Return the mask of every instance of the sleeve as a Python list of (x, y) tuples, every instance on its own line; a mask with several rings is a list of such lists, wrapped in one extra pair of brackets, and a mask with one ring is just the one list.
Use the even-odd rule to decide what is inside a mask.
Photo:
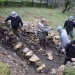
[(50, 32), (50, 29), (48, 28), (42, 27), (44, 26), (39, 25), (39, 29), (43, 31), (44, 32)]
[(65, 37), (63, 36), (61, 36), (61, 43), (62, 49), (65, 48)]
[(23, 27), (23, 23), (21, 18), (19, 17), (22, 28)]
[(67, 22), (68, 21), (65, 21), (63, 29), (64, 27), (65, 29)]
[(11, 16), (10, 16), (5, 19), (5, 23), (9, 20), (11, 20)]
[(75, 29), (75, 21), (73, 21), (73, 26)]
[(71, 44), (69, 43), (68, 43), (65, 48), (65, 52), (68, 52), (68, 50)]

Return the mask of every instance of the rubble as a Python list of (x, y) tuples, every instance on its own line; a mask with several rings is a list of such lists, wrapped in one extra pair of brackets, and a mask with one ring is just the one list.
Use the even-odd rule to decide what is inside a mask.
[(18, 42), (14, 47), (15, 51), (16, 50), (20, 49), (23, 45), (23, 43), (22, 42)]
[(65, 66), (66, 65), (62, 65), (58, 68), (57, 73), (57, 75), (63, 75), (64, 74)]
[(53, 55), (51, 54), (54, 54), (50, 51), (51, 52), (47, 52), (48, 56), (47, 58), (50, 60), (53, 60)]
[(52, 74), (57, 74), (57, 70), (58, 69), (54, 68), (49, 72)]
[(25, 53), (25, 54), (30, 51), (30, 49), (26, 47), (26, 48), (23, 49), (23, 53)]
[[(41, 47), (42, 48), (38, 47), (37, 46), (39, 42), (39, 39), (36, 37), (37, 31), (36, 32), (37, 27), (33, 24), (32, 25), (28, 23), (29, 24), (24, 24), (23, 31), (22, 30), (21, 35), (22, 36), (18, 37), (12, 32), (14, 31), (10, 31), (9, 28), (9, 27), (2, 26), (3, 31), (2, 29), (2, 31), (4, 34), (2, 38), (0, 38), (0, 41), (3, 41), (1, 42), (6, 44), (8, 41), (9, 39), (9, 44), (13, 50), (16, 51), (16, 54), (15, 52), (14, 52), (15, 58), (16, 56), (17, 51), (18, 53), (19, 51), (20, 57), (22, 53), (24, 56), (24, 57), (28, 57), (28, 59), (22, 58), (23, 62), (23, 64), (19, 62), (19, 57), (18, 60), (15, 60), (14, 57), (11, 56), (6, 53), (6, 54), (3, 55), (8, 55), (8, 57), (11, 61), (11, 63), (8, 59), (7, 63), (10, 63), (8, 64), (12, 63), (10, 67), (11, 67), (15, 69), (11, 71), (14, 72), (11, 74), (16, 75), (22, 75), (20, 74), (25, 75), (26, 72), (27, 74), (29, 70), (28, 69), (27, 67), (26, 69), (26, 64), (27, 66), (29, 61), (30, 62), (34, 63), (34, 67), (39, 67), (35, 70), (38, 72), (42, 72), (43, 70), (46, 66), (43, 62), (42, 60), (43, 56), (42, 56), (44, 53), (42, 52), (47, 52)], [(48, 52), (48, 57), (44, 56), (50, 60), (54, 60), (53, 59), (53, 53)], [(55, 37), (55, 33), (53, 32), (49, 34), (49, 38), (51, 38)], [(42, 57), (40, 57), (36, 54), (37, 52), (41, 53), (41, 56)], [(54, 68), (52, 71), (53, 71), (52, 74), (56, 73), (55, 72)], [(23, 71), (20, 69), (18, 68), (20, 68), (23, 67)], [(44, 59), (44, 63), (46, 60), (47, 59)], [(5, 60), (6, 60), (6, 58), (2, 59)], [(47, 66), (49, 64), (48, 62)], [(14, 68), (15, 66), (17, 68)], [(51, 45), (50, 48), (51, 50)], [(56, 38), (55, 40), (57, 40)], [(52, 61), (48, 61), (50, 62)], [(54, 45), (53, 46), (54, 48)]]
[(40, 61), (40, 59), (41, 58), (37, 57), (34, 53), (31, 58), (28, 60), (35, 63)]
[(38, 73), (39, 72), (42, 71), (46, 66), (47, 65), (43, 64), (36, 69)]
[(55, 36), (56, 41), (57, 40), (60, 40), (60, 37), (59, 36)]
[(30, 57), (33, 55), (33, 51), (32, 50), (28, 51), (25, 55), (25, 56)]
[(54, 36), (53, 39), (53, 41), (57, 47), (58, 46), (60, 45), (60, 40), (56, 40)]

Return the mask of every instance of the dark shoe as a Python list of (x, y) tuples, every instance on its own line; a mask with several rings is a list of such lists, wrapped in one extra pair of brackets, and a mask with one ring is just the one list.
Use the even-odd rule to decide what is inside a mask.
[(58, 50), (58, 54), (61, 54), (61, 52), (62, 51)]

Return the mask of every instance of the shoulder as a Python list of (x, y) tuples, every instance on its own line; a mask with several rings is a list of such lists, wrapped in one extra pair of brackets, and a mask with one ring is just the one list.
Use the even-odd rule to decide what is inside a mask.
[(62, 35), (67, 34), (66, 30), (63, 29), (62, 34)]
[(66, 48), (70, 48), (72, 45), (73, 44), (69, 43), (66, 45)]
[(68, 22), (69, 20), (68, 19), (64, 22)]
[(12, 15), (8, 16), (8, 18), (13, 18), (10, 16)]
[(17, 18), (21, 19), (20, 16), (17, 15)]

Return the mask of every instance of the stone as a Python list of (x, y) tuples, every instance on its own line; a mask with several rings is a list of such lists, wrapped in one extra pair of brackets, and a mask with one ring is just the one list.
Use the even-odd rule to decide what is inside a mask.
[(40, 61), (40, 58), (34, 54), (33, 54), (31, 58), (28, 60), (35, 63)]
[(31, 50), (25, 54), (25, 56), (30, 57), (33, 55), (33, 51)]
[(36, 48), (33, 46), (31, 46), (31, 49), (34, 50)]
[(43, 64), (36, 69), (38, 73), (39, 72), (42, 71), (46, 66), (47, 65)]
[(0, 27), (4, 30), (9, 30), (9, 28), (5, 26)]
[(43, 50), (43, 48), (41, 48), (40, 47), (39, 52), (42, 52)]
[(43, 65), (42, 64), (42, 62), (40, 61), (33, 63), (37, 66)]
[(57, 69), (53, 68), (50, 72), (52, 74), (57, 74)]
[(49, 51), (47, 52), (48, 56), (47, 58), (50, 60), (53, 60), (53, 55), (51, 54), (54, 54), (50, 51), (49, 53)]
[(23, 45), (23, 43), (22, 42), (18, 42), (14, 47), (15, 51), (16, 50), (20, 49)]
[(53, 32), (51, 32), (50, 35), (52, 37), (56, 34)]
[(58, 69), (57, 71), (57, 75), (63, 75), (65, 67), (65, 65), (61, 65)]
[(53, 41), (57, 47), (58, 45), (59, 47), (59, 43), (60, 41), (55, 39), (55, 37), (53, 37)]
[(13, 35), (14, 34), (13, 31), (11, 31), (7, 34), (9, 35)]
[(23, 53), (28, 53), (26, 52), (30, 51), (30, 49), (26, 47), (26, 48), (23, 49)]
[(58, 40), (61, 38), (59, 36), (55, 36), (55, 39)]

